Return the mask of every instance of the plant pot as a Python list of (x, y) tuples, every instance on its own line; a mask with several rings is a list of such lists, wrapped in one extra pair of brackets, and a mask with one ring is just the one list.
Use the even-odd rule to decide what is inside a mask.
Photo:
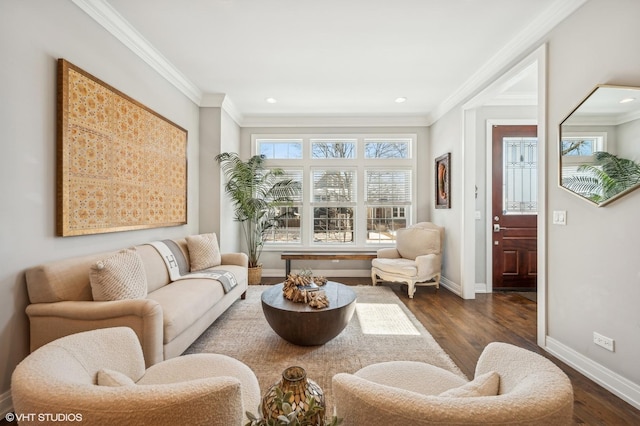
[(248, 284), (251, 285), (257, 285), (261, 284), (262, 272), (262, 266), (258, 266), (256, 267), (252, 267), (248, 268)]

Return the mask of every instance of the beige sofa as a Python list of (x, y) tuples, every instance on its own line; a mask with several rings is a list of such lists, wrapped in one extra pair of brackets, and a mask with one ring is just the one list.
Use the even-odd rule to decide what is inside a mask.
[[(168, 269), (163, 258), (154, 246), (146, 244), (134, 247), (144, 266), (146, 278), (146, 298), (105, 301), (94, 301), (89, 276), (91, 267), (101, 260), (118, 252), (103, 253), (60, 260), (37, 266), (25, 271), (30, 304), (25, 308), (30, 321), (30, 347), (32, 351), (60, 337), (88, 330), (119, 326), (131, 327), (139, 338), (147, 367), (181, 354), (224, 312), (238, 299), (244, 296), (247, 289), (247, 256), (243, 253), (221, 254), (221, 264), (209, 269), (228, 271), (236, 277), (237, 285), (226, 293), (219, 281), (203, 278), (171, 281)], [(187, 239), (175, 240), (189, 265), (190, 260)]]
[(186, 355), (164, 361), (146, 369), (140, 345), (133, 331), (125, 326), (88, 331), (60, 338), (43, 346), (31, 354), (17, 366), (12, 376), (11, 391), (15, 411), (21, 418), (20, 425), (50, 425), (67, 424), (90, 425), (169, 425), (203, 425), (240, 426), (247, 422), (244, 412), (255, 410), (260, 401), (260, 391), (257, 378), (250, 368), (238, 360), (219, 354), (198, 354)]

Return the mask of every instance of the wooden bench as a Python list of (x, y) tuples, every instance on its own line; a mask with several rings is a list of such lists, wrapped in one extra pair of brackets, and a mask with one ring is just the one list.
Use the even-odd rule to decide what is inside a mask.
[(285, 277), (289, 275), (291, 271), (291, 260), (369, 260), (377, 258), (377, 251), (342, 252), (329, 251), (290, 251), (281, 253), (281, 259), (286, 261), (286, 272)]

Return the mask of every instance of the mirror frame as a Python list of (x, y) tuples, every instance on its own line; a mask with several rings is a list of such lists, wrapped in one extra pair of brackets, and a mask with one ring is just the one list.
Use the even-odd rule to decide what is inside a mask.
[[(558, 126), (558, 153), (559, 157), (558, 162), (558, 183), (559, 187), (572, 194), (598, 207), (602, 207), (610, 203), (639, 188), (640, 188), (640, 183), (628, 188), (614, 195), (599, 203), (564, 186), (562, 182), (563, 176), (563, 156), (562, 152), (563, 148), (563, 134), (567, 134), (567, 131), (563, 132), (563, 125), (571, 118), (573, 114), (581, 108), (598, 90), (610, 88), (615, 89), (623, 89), (638, 90), (638, 101), (640, 101), (640, 87), (634, 86), (615, 85), (605, 84), (598, 84), (585, 96), (571, 112), (564, 117)], [(640, 111), (640, 105), (637, 110)]]

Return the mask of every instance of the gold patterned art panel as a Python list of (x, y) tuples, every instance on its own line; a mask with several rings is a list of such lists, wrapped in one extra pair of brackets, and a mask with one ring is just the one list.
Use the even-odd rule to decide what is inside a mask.
[(57, 234), (63, 236), (80, 235), (179, 225), (185, 224), (187, 216), (187, 131), (176, 125), (120, 92), (63, 59), (58, 59), (58, 101)]

